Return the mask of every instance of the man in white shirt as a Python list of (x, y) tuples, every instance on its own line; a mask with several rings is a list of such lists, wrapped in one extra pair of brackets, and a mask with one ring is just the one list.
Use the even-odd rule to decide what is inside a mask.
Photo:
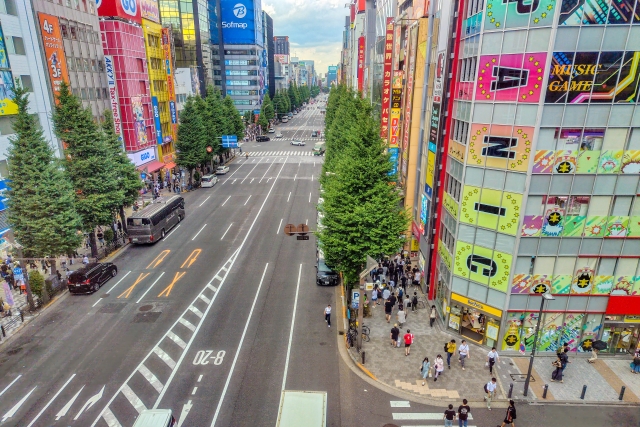
[(325, 321), (328, 323), (328, 327), (332, 326), (331, 325), (331, 314), (332, 308), (331, 310), (331, 305), (328, 305), (324, 310), (325, 317)]
[(465, 370), (465, 359), (469, 358), (469, 347), (465, 340), (462, 340), (461, 344), (459, 348), (459, 360), (461, 364), (462, 368), (462, 370)]
[(487, 354), (487, 361), (489, 365), (490, 374), (493, 374), (493, 367), (495, 363), (499, 361), (499, 356), (497, 352), (495, 347), (493, 347), (491, 351)]
[(484, 399), (487, 401), (487, 407), (490, 411), (491, 409), (490, 405), (492, 398), (496, 396), (495, 395), (497, 387), (497, 381), (495, 377), (483, 387), (485, 388), (486, 395)]

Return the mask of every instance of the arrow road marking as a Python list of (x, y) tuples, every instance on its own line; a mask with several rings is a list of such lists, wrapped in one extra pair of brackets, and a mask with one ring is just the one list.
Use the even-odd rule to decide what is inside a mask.
[(186, 273), (187, 272), (176, 272), (174, 277), (172, 281), (158, 296), (159, 297), (163, 296), (168, 297), (176, 282), (180, 280)]
[(140, 273), (139, 277), (138, 278), (131, 287), (130, 287), (116, 298), (120, 298), (124, 296), (124, 298), (128, 298), (133, 290), (137, 285), (139, 283), (151, 273)]
[(190, 267), (197, 259), (197, 258), (201, 252), (201, 249), (195, 249), (183, 263), (180, 268), (185, 268), (185, 264), (187, 268), (191, 268)]
[(50, 405), (66, 387), (76, 375), (77, 374), (73, 374), (67, 381), (56, 393), (51, 399), (42, 409), (31, 422), (27, 427), (31, 427), (38, 419)]
[(165, 258), (170, 252), (170, 250), (168, 249), (162, 251), (146, 268), (148, 269), (157, 267)]
[(177, 427), (181, 427), (187, 416), (193, 405), (191, 400), (190, 400), (185, 404), (184, 403), (183, 408), (177, 424)]
[(73, 420), (76, 421), (85, 410), (89, 410), (98, 400), (100, 400), (103, 395), (104, 390), (106, 386), (103, 385), (102, 389), (96, 394), (88, 399), (81, 409), (74, 418)]
[(4, 415), (1, 421), (4, 422), (9, 418), (13, 417), (18, 410), (19, 410), (21, 406), (28, 398), (31, 394), (37, 387), (36, 385), (27, 395), (26, 395), (12, 408)]
[(82, 390), (85, 388), (84, 384), (81, 388), (72, 398), (56, 415), (56, 421), (65, 416), (79, 395)]

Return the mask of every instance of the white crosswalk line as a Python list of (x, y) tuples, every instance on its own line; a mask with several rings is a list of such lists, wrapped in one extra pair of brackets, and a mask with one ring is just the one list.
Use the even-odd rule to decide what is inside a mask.
[(124, 384), (122, 388), (122, 392), (130, 403), (135, 408), (138, 413), (141, 413), (142, 411), (147, 409), (143, 402), (142, 402), (129, 386), (128, 384)]
[(189, 309), (191, 311), (199, 317), (201, 318), (203, 317), (203, 313), (200, 310), (193, 306), (190, 306)]
[(390, 406), (393, 407), (406, 407), (406, 408), (410, 407), (410, 402), (408, 401), (390, 401)]
[(156, 390), (157, 392), (161, 392), (162, 390), (163, 385), (153, 373), (152, 373), (143, 363), (138, 370)]
[(200, 294), (199, 297), (201, 299), (207, 304), (210, 302), (210, 299), (205, 296), (204, 294)]
[(173, 370), (176, 365), (176, 363), (168, 354), (158, 347), (154, 347), (153, 352), (155, 353)]
[(183, 349), (186, 347), (186, 342), (185, 342), (173, 332), (169, 332), (167, 335), (167, 337), (171, 339), (173, 341), (179, 346)]
[[(443, 420), (444, 411), (441, 413), (392, 413), (393, 420)], [(468, 420), (473, 420), (472, 414), (469, 414)]]
[(191, 323), (183, 318), (181, 318), (180, 317), (179, 322), (192, 331), (195, 331), (195, 326)]
[(118, 420), (116, 418), (112, 411), (108, 408), (106, 408), (103, 412), (102, 417), (109, 427), (122, 427)]

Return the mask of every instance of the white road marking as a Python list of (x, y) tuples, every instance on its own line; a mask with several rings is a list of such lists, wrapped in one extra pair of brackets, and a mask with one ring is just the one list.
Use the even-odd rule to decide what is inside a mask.
[(38, 386), (36, 386), (11, 408), (2, 418), (1, 422), (5, 422), (7, 419), (13, 417), (20, 408), (37, 387)]
[(267, 169), (261, 178), (259, 182), (260, 184), (269, 170), (273, 163), (273, 161), (268, 167)]
[(126, 383), (122, 388), (122, 392), (127, 399), (136, 410), (139, 413), (148, 408), (144, 404)]
[(306, 225), (308, 225), (308, 219), (306, 219), (305, 224)]
[(255, 292), (255, 296), (239, 343), (228, 375), (219, 401), (210, 427), (214, 427), (216, 422), (222, 405), (232, 376), (247, 332), (252, 316), (266, 273), (268, 266), (268, 262), (265, 266), (257, 291)]
[(205, 201), (208, 201), (211, 196), (208, 196), (199, 206), (205, 205), (203, 204), (207, 202)]
[(190, 322), (181, 317), (179, 320), (179, 324), (180, 323), (192, 331), (195, 331), (195, 326)]
[(56, 421), (65, 416), (67, 416), (66, 415), (73, 404), (78, 397), (82, 390), (84, 389), (85, 385), (83, 385), (80, 389), (62, 409), (56, 414), (56, 418), (55, 419)]
[[(314, 180), (314, 176), (312, 173), (311, 181), (313, 181)], [(315, 166), (315, 165), (314, 164), (314, 166)]]
[[(443, 420), (443, 413), (392, 413), (393, 420)], [(468, 419), (471, 420), (474, 419), (470, 413)]]
[(196, 387), (198, 386), (194, 387), (192, 393), (190, 394), (194, 395), (196, 394), (198, 387)]
[(295, 174), (294, 179), (295, 182), (297, 178), (297, 174)]
[[(153, 352), (161, 359), (172, 369), (176, 366), (176, 362), (165, 352), (157, 346), (153, 348)], [(123, 387), (125, 387), (129, 388), (129, 386), (125, 383)], [(124, 388), (122, 391), (123, 391), (124, 394)]]
[(396, 407), (409, 408), (410, 406), (410, 402), (408, 401), (390, 401), (390, 406), (392, 407)]
[(137, 369), (152, 386), (157, 392), (161, 392), (163, 385), (155, 375), (143, 364)]
[(107, 407), (103, 412), (102, 416), (109, 427), (122, 427), (111, 410)]
[(178, 224), (174, 229), (170, 231), (170, 233), (165, 236), (163, 240), (164, 241), (166, 241), (169, 236), (178, 229), (181, 225), (182, 224)]
[(201, 318), (203, 317), (203, 313), (198, 309), (192, 305), (187, 308), (199, 317)]
[(207, 298), (204, 294), (200, 294), (199, 297), (201, 299), (207, 304), (209, 304), (210, 300), (211, 299)]
[(20, 378), (21, 378), (22, 374), (20, 374), (8, 385), (0, 392), (0, 396), (1, 396)]
[(250, 182), (250, 185), (254, 180), (255, 178), (252, 178)]
[(28, 425), (27, 427), (31, 427), (51, 404), (66, 387), (72, 380), (76, 375), (75, 372), (64, 384), (55, 394), (36, 416)]
[(164, 274), (164, 272), (163, 271), (160, 275), (151, 285), (136, 302), (136, 304), (140, 303), (140, 302), (153, 287), (160, 279)]
[(200, 375), (199, 376), (197, 382), (200, 382), (202, 380), (203, 376), (202, 374)]
[(300, 264), (299, 269), (299, 273), (297, 283), (293, 309), (292, 318), (286, 357), (285, 362), (283, 377), (282, 386), (281, 390), (284, 391), (285, 389), (289, 363), (294, 329), (297, 306), (301, 276), (302, 268), (302, 264)]
[[(131, 272), (132, 271), (128, 271), (119, 281), (106, 292), (107, 294), (109, 293), (123, 281)], [(92, 305), (92, 307), (94, 307), (104, 298), (101, 298)], [(1, 397), (2, 393), (0, 393), (0, 395)]]
[(208, 224), (204, 224), (203, 226), (196, 234), (192, 239), (193, 242), (200, 233), (207, 225)]
[(176, 427), (181, 427), (183, 423), (191, 409), (193, 405), (191, 400), (188, 401), (188, 402), (183, 405), (183, 408), (181, 414), (177, 423)]
[(223, 240), (227, 233), (230, 229), (233, 224), (232, 222), (222, 236), (220, 240)]
[(281, 228), (281, 225), (283, 221), (282, 217), (279, 224), (279, 225), (277, 229), (276, 235), (277, 233), (278, 235)]
[(311, 195), (312, 195), (310, 191), (309, 198), (309, 204), (311, 201)]
[(248, 199), (245, 201), (244, 206), (246, 206), (246, 205), (250, 199), (251, 197), (251, 195), (249, 195)]
[(81, 408), (79, 412), (76, 415), (73, 420), (77, 420), (85, 410), (89, 410), (94, 404), (102, 398), (106, 385), (104, 385), (100, 391), (94, 395), (89, 398)]
[(234, 184), (237, 180), (237, 178), (233, 180), (231, 184)]
[(186, 342), (185, 342), (178, 336), (175, 333), (171, 332), (170, 332), (167, 336), (179, 346), (183, 349), (186, 347)]
[(262, 157), (256, 164), (253, 168), (241, 182), (241, 184), (244, 182), (255, 169), (260, 163), (262, 161)]
[(291, 195), (291, 191), (288, 196), (287, 202), (289, 202)]
[(215, 292), (217, 291), (217, 288), (214, 286), (210, 284), (208, 284), (207, 287), (208, 288)]
[(230, 196), (228, 196), (228, 198), (223, 202), (221, 206), (224, 206), (230, 198)]

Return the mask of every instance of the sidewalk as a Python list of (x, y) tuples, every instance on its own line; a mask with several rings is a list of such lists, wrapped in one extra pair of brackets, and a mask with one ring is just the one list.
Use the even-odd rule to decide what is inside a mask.
[[(462, 339), (460, 335), (443, 330), (437, 321), (432, 329), (429, 325), (429, 309), (421, 309), (415, 312), (408, 311), (407, 321), (401, 329), (401, 337), (409, 328), (415, 337), (409, 357), (404, 355), (404, 344), (399, 348), (390, 346), (390, 331), (396, 321), (397, 304), (390, 323), (386, 322), (383, 306), (379, 305), (371, 310), (372, 316), (364, 319), (364, 325), (371, 327), (370, 342), (363, 342), (365, 357), (364, 371), (378, 382), (412, 395), (420, 402), (434, 404), (465, 398), (476, 404), (483, 404), (483, 387), (492, 377), (485, 365), (488, 349), (468, 342), (470, 347), (469, 357), (466, 361), (466, 370), (462, 371), (457, 354), (451, 357), (451, 370), (446, 365), (446, 354), (443, 348), (445, 343), (455, 338), (458, 348)], [(494, 367), (494, 376), (499, 380), (495, 407), (503, 406), (499, 400), (506, 400), (510, 385), (513, 384), (512, 399), (537, 403), (563, 403), (640, 404), (640, 376), (630, 373), (630, 357), (601, 357), (593, 364), (589, 364), (583, 355), (570, 354), (570, 363), (564, 371), (564, 383), (551, 382), (553, 354), (540, 353), (536, 355), (528, 396), (523, 396), (525, 378), (529, 362), (529, 354), (522, 356), (517, 355), (501, 356), (499, 361)], [(442, 355), (445, 362), (445, 370), (436, 383), (431, 377), (423, 387), (420, 371), (423, 358), (428, 357), (432, 366), (437, 354)], [(353, 361), (362, 361), (354, 346), (349, 351)], [(618, 400), (622, 385), (626, 387), (623, 401)], [(549, 384), (546, 399), (542, 399), (544, 384)], [(586, 398), (580, 399), (583, 385), (587, 385)]]

